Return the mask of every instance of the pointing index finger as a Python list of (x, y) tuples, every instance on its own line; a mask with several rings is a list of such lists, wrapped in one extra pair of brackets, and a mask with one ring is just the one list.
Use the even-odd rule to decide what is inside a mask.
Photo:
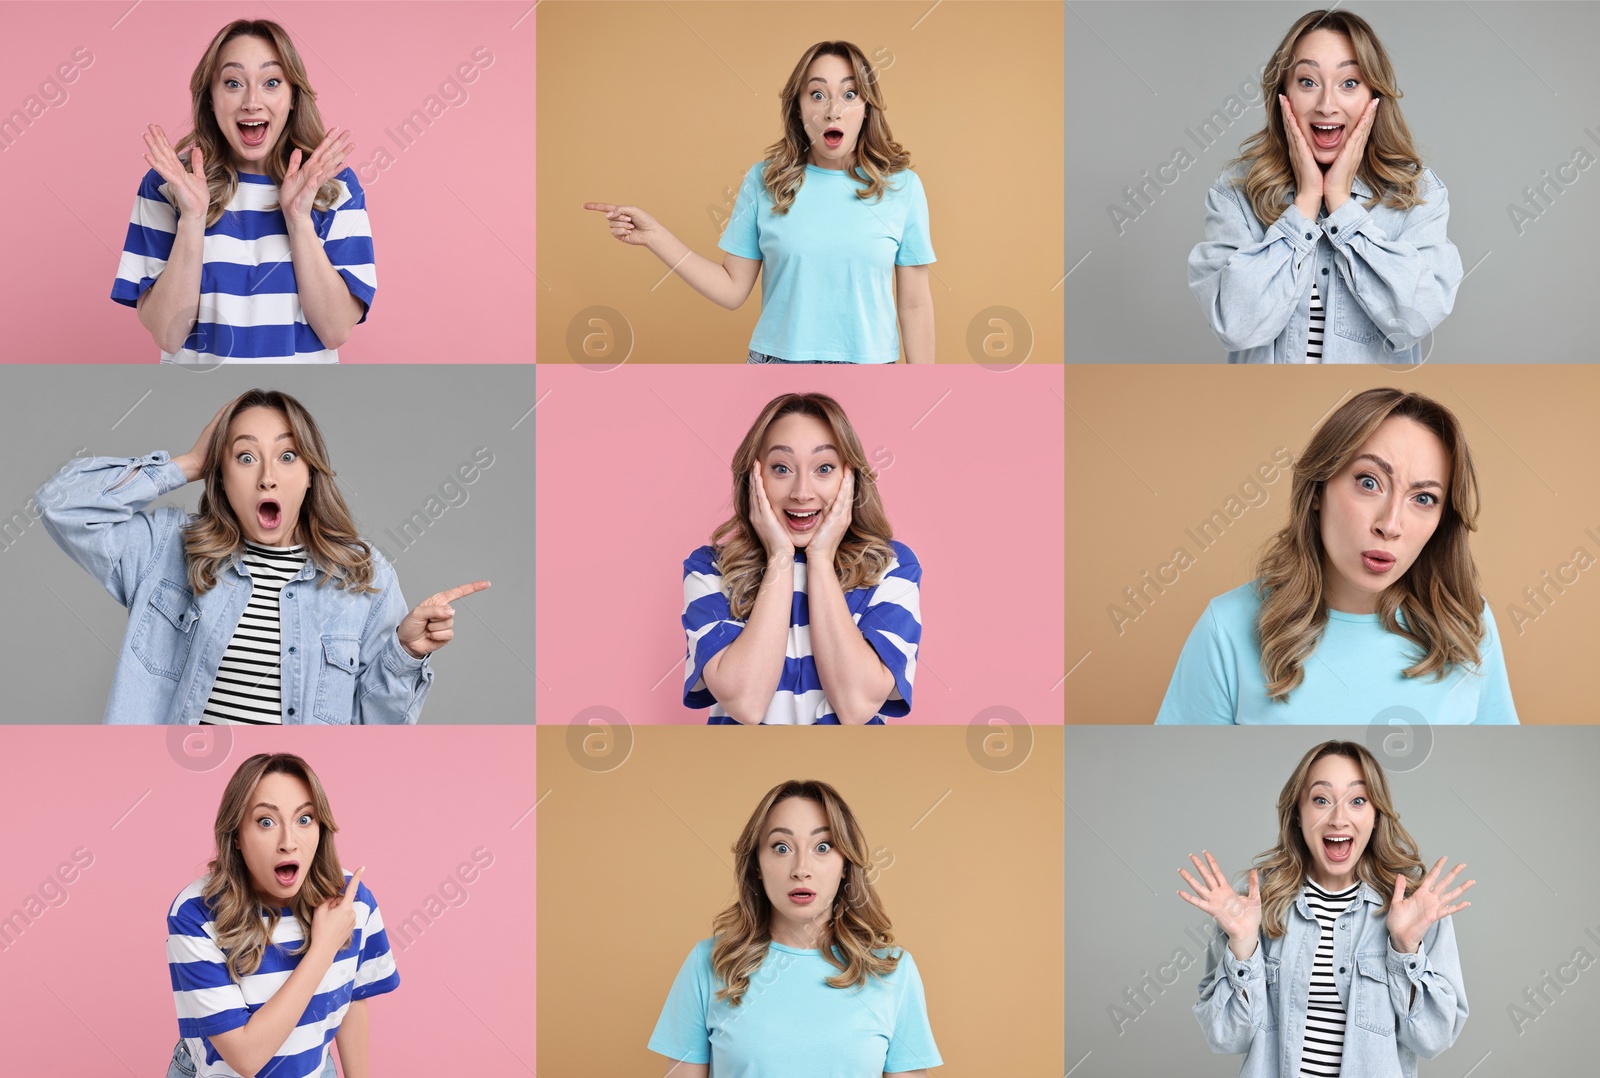
[(609, 213), (614, 211), (619, 208), (617, 205), (600, 202), (585, 202), (583, 209), (598, 211)]
[(423, 605), (449, 603), (466, 596), (483, 590), (491, 586), (488, 580), (481, 580), (470, 584), (462, 585), (434, 595)]
[(353, 902), (354, 898), (358, 891), (360, 881), (366, 866), (359, 866), (347, 883), (341, 899), (347, 903)]

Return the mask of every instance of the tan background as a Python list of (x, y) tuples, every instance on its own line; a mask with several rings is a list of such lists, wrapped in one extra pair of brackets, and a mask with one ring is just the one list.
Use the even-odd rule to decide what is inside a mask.
[(798, 57), (815, 41), (843, 38), (859, 45), (879, 68), (894, 136), (908, 151), (927, 192), (934, 252), (929, 284), (936, 311), (936, 354), (939, 361), (971, 362), (967, 330), (980, 311), (1003, 305), (1032, 326), (1032, 361), (1059, 362), (1063, 353), (1062, 308), (1063, 13), (1060, 5), (1032, 2), (916, 2), (908, 3), (543, 3), (538, 10), (538, 357), (541, 362), (572, 362), (568, 325), (586, 307), (607, 306), (632, 328), (634, 362), (743, 362), (760, 309), (760, 281), (742, 308), (729, 312), (696, 294), (650, 252), (614, 241), (600, 214), (580, 208), (586, 200), (639, 205), (697, 252), (720, 263), (718, 211), (724, 221), (743, 176), (780, 134), (778, 94)]
[[(1453, 410), (1464, 426), (1479, 473), (1482, 508), (1472, 547), (1487, 598), (1501, 632), (1514, 700), (1523, 723), (1594, 723), (1597, 714), (1587, 682), (1600, 636), (1600, 542), (1584, 530), (1600, 535), (1600, 454), (1600, 371), (1591, 366), (1427, 366), (1405, 371), (1381, 367), (1068, 367), (1066, 386), (1067, 521), (1066, 664), (1071, 673), (1064, 686), (1068, 723), (1152, 723), (1184, 641), (1210, 598), (1250, 580), (1259, 548), (1286, 520), (1290, 475), (1281, 474), (1261, 508), (1249, 508), (1205, 551), (1185, 532), (1210, 516), (1282, 445), (1298, 454), (1318, 421), (1349, 393), (1384, 385), (1426, 393)], [(1170, 562), (1177, 547), (1185, 547), (1196, 561), (1119, 635), (1107, 610), (1131, 587)], [(1517, 626), (1516, 610), (1538, 614), (1522, 594), (1571, 561), (1579, 546), (1598, 561), (1533, 619)]]
[(1006, 773), (979, 765), (965, 728), (619, 728), (604, 759), (568, 746), (581, 727), (546, 726), (539, 728), (539, 1070), (547, 1074), (662, 1075), (671, 1064), (645, 1047), (682, 960), (733, 896), (732, 845), (755, 804), (770, 787), (789, 778), (817, 778), (835, 785), (855, 813), (882, 868), (877, 885), (899, 943), (912, 953), (924, 980), (931, 1025), (944, 1062), (939, 1078), (1057, 1078), (1063, 1072), (1063, 728), (1024, 728), (997, 767), (1023, 761)]

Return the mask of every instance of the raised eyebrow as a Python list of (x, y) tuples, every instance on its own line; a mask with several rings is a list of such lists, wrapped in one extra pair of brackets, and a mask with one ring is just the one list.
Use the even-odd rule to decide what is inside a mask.
[[(1384, 459), (1374, 454), (1367, 453), (1357, 456), (1357, 460), (1370, 460), (1386, 473), (1391, 478), (1395, 477), (1393, 467)], [(1444, 488), (1441, 482), (1431, 479), (1413, 481), (1407, 489), (1435, 488), (1442, 491)]]
[[(807, 85), (811, 83), (818, 82), (827, 83), (827, 80), (821, 76), (813, 76), (808, 80)], [(845, 82), (855, 82), (854, 75), (848, 75), (841, 80), (841, 85)]]
[[(1318, 780), (1312, 784), (1310, 788), (1314, 789), (1319, 786), (1327, 786), (1332, 790), (1332, 784), (1326, 780)], [(1361, 779), (1357, 779), (1347, 785), (1347, 790), (1356, 786), (1365, 786), (1365, 782)]]
[[(769, 447), (766, 452), (769, 457), (772, 453), (782, 451), (792, 455), (796, 453), (790, 446), (778, 444)], [(829, 451), (838, 452), (837, 447), (831, 443), (822, 443), (812, 450), (813, 454)]]
[[(219, 71), (225, 71), (230, 68), (237, 68), (242, 71), (246, 70), (242, 63), (235, 61), (231, 61), (222, 65)], [(263, 62), (258, 69), (263, 71), (269, 67), (282, 67), (281, 62), (275, 59)]]

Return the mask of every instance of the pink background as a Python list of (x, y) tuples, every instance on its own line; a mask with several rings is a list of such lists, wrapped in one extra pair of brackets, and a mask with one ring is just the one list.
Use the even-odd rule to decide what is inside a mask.
[(1029, 364), (1008, 372), (950, 365), (855, 368), (744, 366), (626, 366), (608, 371), (546, 365), (537, 370), (537, 713), (540, 723), (567, 723), (591, 705), (613, 708), (629, 723), (704, 723), (707, 712), (683, 708), (682, 562), (731, 512), (731, 456), (765, 402), (783, 391), (823, 391), (841, 401), (880, 477), (880, 490), (896, 539), (910, 546), (925, 569), (921, 599), (924, 627), (911, 713), (895, 723), (966, 723), (990, 705), (1014, 708), (1031, 724), (1060, 724), (1063, 716), (1063, 368)]
[[(6, 205), (7, 278), (0, 359), (10, 362), (156, 362), (160, 353), (131, 310), (109, 299), (137, 186), (147, 168), (141, 136), (149, 123), (159, 123), (174, 142), (190, 129), (188, 79), (214, 33), (234, 18), (274, 18), (289, 29), (308, 71), (326, 125), (352, 129), (357, 145), (348, 160), (367, 192), (380, 286), (370, 315), (339, 353), (344, 362), (533, 362), (535, 306), (535, 17), (532, 2), (387, 3), (187, 2), (111, 0), (104, 2), (5, 3), (0, 41), (0, 120), (22, 107), (30, 96), (57, 100), (0, 153), (0, 204)], [(494, 58), (421, 135), (405, 148), (388, 136), (481, 46)], [(60, 95), (40, 88), (82, 45), (94, 59)], [(388, 165), (375, 156), (382, 145), (394, 160)]]
[[(179, 890), (203, 873), (212, 851), (211, 825), (223, 787), (237, 766), (257, 751), (291, 751), (304, 756), (321, 778), (337, 821), (340, 857), (351, 872), (361, 865), (387, 925), (402, 984), (369, 1004), (373, 1075), (522, 1074), (534, 1065), (535, 835), (534, 731), (529, 727), (306, 729), (215, 731), (193, 727), (8, 729), (0, 771), (7, 806), (0, 880), (0, 916), (9, 917), (81, 846), (94, 854), (60, 906), (50, 907), (0, 951), (0, 1012), (8, 1016), (5, 1074), (73, 1078), (163, 1075), (178, 1033), (165, 956), (165, 916)], [(495, 857), (453, 905), (403, 947), (395, 929), (483, 846)]]

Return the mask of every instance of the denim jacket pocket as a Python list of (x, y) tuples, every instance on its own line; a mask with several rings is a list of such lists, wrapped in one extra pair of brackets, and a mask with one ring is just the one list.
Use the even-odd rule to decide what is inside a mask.
[(1280, 988), (1281, 958), (1264, 957), (1264, 976), (1266, 987), (1266, 1005), (1263, 1009), (1264, 1017), (1260, 1028), (1269, 1031), (1277, 1029), (1280, 1023), (1278, 1008), (1281, 997)]
[(180, 679), (194, 639), (193, 628), (200, 615), (193, 596), (186, 583), (162, 578), (140, 615), (131, 642), (132, 651), (149, 673), (176, 681)]
[(1341, 289), (1335, 310), (1334, 325), (1335, 333), (1342, 338), (1364, 344), (1374, 343), (1382, 339), (1384, 335), (1368, 316), (1349, 289)]
[(360, 666), (360, 638), (353, 636), (330, 636), (322, 637), (323, 660), (317, 672), (317, 688), (313, 714), (318, 721), (331, 724), (349, 725), (353, 717), (357, 677)]
[(1386, 956), (1380, 953), (1356, 955), (1356, 975), (1351, 980), (1351, 990), (1354, 997), (1354, 1012), (1356, 1024), (1363, 1029), (1388, 1037), (1394, 1037), (1398, 1023), (1390, 995)]

